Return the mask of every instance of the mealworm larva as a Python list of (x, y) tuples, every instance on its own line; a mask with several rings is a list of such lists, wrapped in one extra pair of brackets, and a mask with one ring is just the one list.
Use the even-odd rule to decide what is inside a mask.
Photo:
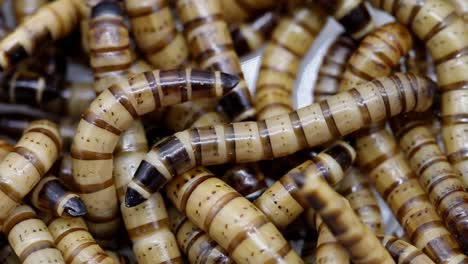
[(316, 227), (319, 234), (318, 237), (317, 246), (315, 256), (317, 264), (349, 264), (350, 262), (349, 256), (345, 249), (336, 239), (329, 229), (326, 225), (322, 220), (319, 215), (316, 215)]
[(89, 26), (88, 38), (90, 51), (90, 63), (94, 73), (94, 88), (96, 93), (100, 93), (112, 84), (127, 75), (132, 61), (130, 50), (129, 35), (128, 31), (123, 22), (123, 11), (118, 2), (107, 1), (103, 1), (92, 8)]
[(260, 169), (256, 163), (248, 163), (234, 166), (226, 171), (222, 178), (223, 180), (243, 196), (252, 202), (258, 198), (267, 188), (266, 184), (264, 180), (264, 176)]
[(312, 149), (305, 149), (297, 152), (290, 155), (275, 159), (271, 160), (267, 160), (258, 162), (259, 166), (260, 166), (261, 170), (266, 177), (276, 181), (279, 179), (289, 171), (294, 168), (298, 166), (302, 163), (308, 160), (313, 158), (317, 155), (321, 148), (317, 147)]
[[(245, 20), (253, 15), (258, 13), (264, 10), (273, 9), (278, 3), (278, 1), (269, 0), (220, 0), (221, 4), (224, 11), (223, 14), (226, 19), (228, 23), (245, 21)], [(286, 1), (279, 1), (281, 3)]]
[(346, 32), (352, 36), (355, 39), (359, 40), (365, 36), (375, 28), (375, 24), (374, 23), (367, 7), (362, 0), (319, 0), (319, 3), (325, 8), (327, 12), (334, 16), (337, 21), (345, 28)]
[(50, 175), (40, 180), (31, 193), (31, 202), (34, 207), (41, 211), (47, 212), (60, 217), (65, 216), (72, 217), (83, 216), (86, 212), (86, 207), (77, 194), (72, 192), (62, 184), (61, 180), (52, 175)]
[(177, 31), (171, 11), (165, 0), (125, 0), (126, 8), (131, 19), (132, 31), (138, 46), (142, 51), (150, 63), (156, 68), (163, 70), (177, 69), (182, 67), (188, 63), (189, 51), (183, 35)]
[(9, 69), (23, 59), (28, 56), (32, 55), (35, 50), (45, 42), (49, 40), (56, 40), (63, 37), (72, 31), (77, 23), (80, 14), (74, 0), (58, 0), (47, 4), (42, 7), (33, 15), (0, 41), (0, 71), (4, 71)]
[(468, 251), (468, 195), (460, 178), (449, 162), (447, 158), (437, 145), (437, 141), (430, 128), (430, 124), (425, 121), (423, 116), (411, 114), (407, 116), (400, 116), (392, 119), (392, 128), (394, 132), (400, 139), (399, 144), (408, 159), (411, 166), (418, 176), (420, 185), (425, 189), (431, 201), (444, 221), (446, 226), (457, 239), (463, 249)]
[(243, 56), (248, 54), (258, 49), (263, 43), (269, 39), (271, 33), (276, 26), (278, 22), (279, 16), (276, 12), (269, 11), (256, 18), (252, 22), (246, 23), (247, 22), (242, 23), (231, 31), (231, 35), (233, 40), (233, 44), (236, 51), (239, 56)]
[(105, 250), (106, 254), (114, 261), (114, 264), (129, 264), (133, 263), (127, 256), (123, 255), (118, 252), (111, 251), (109, 250)]
[(46, 4), (49, 1), (45, 0), (16, 0), (12, 2), (12, 3), (16, 21), (17, 24), (23, 23), (26, 19), (30, 17), (37, 12), (39, 8)]
[(71, 190), (76, 191), (77, 189), (74, 183), (72, 172), (72, 159), (69, 153), (66, 153), (61, 156), (61, 159), (56, 162), (59, 163), (58, 168), (58, 177), (66, 187), (67, 188)]
[(13, 209), (20, 203), (23, 197), (31, 191), (35, 184), (37, 184), (42, 176), (46, 173), (56, 160), (61, 150), (61, 138), (56, 126), (54, 123), (44, 120), (32, 122), (30, 126), (25, 130), (23, 135), (14, 148), (0, 163), (0, 227)]
[(73, 162), (73, 177), (77, 190), (88, 209), (87, 219), (91, 233), (96, 234), (112, 233), (117, 227), (118, 219), (118, 205), (114, 183), (112, 177), (113, 158), (112, 153), (122, 132), (139, 116), (163, 107), (183, 102), (202, 98), (220, 96), (226, 93), (237, 84), (239, 78), (219, 72), (210, 72), (187, 69), (176, 71), (155, 71), (134, 75), (114, 84), (99, 95), (84, 113), (76, 131), (71, 150), (71, 154)]
[(464, 19), (465, 23), (465, 25), (468, 25), (468, 2), (467, 2), (463, 0), (448, 0), (455, 8), (455, 10), (460, 17)]
[(74, 218), (56, 218), (48, 219), (48, 228), (53, 237), (56, 246), (61, 251), (66, 262), (72, 264), (85, 263), (108, 264), (115, 264), (113, 260), (104, 251), (96, 242), (92, 235), (89, 232), (84, 220), (79, 217)]
[(183, 174), (178, 177), (167, 186), (166, 191), (168, 197), (178, 209), (188, 217), (193, 224), (204, 231), (224, 249), (228, 252), (233, 260), (237, 263), (302, 263), (302, 261), (274, 226), (262, 212), (228, 185), (205, 169), (200, 167)]
[(2, 235), (0, 238), (0, 263), (5, 264), (19, 264), (21, 263), (18, 257), (13, 250), (4, 236)]
[(159, 189), (173, 177), (197, 166), (230, 163), (240, 163), (253, 162), (285, 156), (303, 149), (319, 145), (348, 134), (374, 123), (403, 112), (412, 111), (423, 111), (430, 107), (435, 88), (435, 84), (431, 80), (411, 75), (397, 74), (390, 77), (384, 77), (373, 81), (346, 92), (335, 95), (323, 101), (297, 110), (291, 113), (277, 116), (258, 122), (243, 122), (185, 130), (163, 140), (156, 144), (149, 152), (141, 163), (127, 189), (126, 200), (126, 205), (131, 206), (142, 202), (152, 193)]
[(420, 250), (409, 243), (392, 236), (378, 236), (379, 239), (384, 247), (386, 248), (393, 258), (396, 261), (400, 264), (406, 263), (407, 264), (434, 264), (434, 262), (424, 253)]
[(326, 16), (317, 5), (308, 7), (300, 7), (295, 10), (292, 15), (281, 18), (278, 24), (272, 33), (270, 41), (266, 45), (256, 85), (256, 92), (255, 96), (257, 116), (257, 120), (262, 120), (280, 114), (286, 114), (293, 110), (291, 97), (293, 92), (293, 88), (300, 62), (320, 31), (324, 25), (326, 20)]
[(190, 48), (190, 51), (195, 61), (204, 69), (214, 69), (239, 76), (241, 80), (231, 93), (226, 95), (218, 101), (219, 106), (231, 120), (240, 121), (252, 117), (255, 113), (250, 92), (245, 81), (244, 81), (239, 59), (233, 48), (232, 40), (226, 23), (223, 18), (221, 4), (219, 0), (177, 0), (177, 10), (184, 27), (186, 38)]
[(430, 202), (427, 196), (394, 139), (383, 127), (357, 140), (356, 145), (356, 150), (358, 154), (358, 162), (361, 168), (368, 173), (370, 179), (382, 197), (387, 203), (415, 246), (421, 249), (436, 263), (468, 263), (468, 258), (461, 253), (459, 247), (456, 242), (444, 226), (442, 220), (437, 213), (434, 206)]
[(411, 1), (407, 0), (403, 1), (391, 0), (384, 1), (378, 0), (370, 0), (373, 5), (393, 14), (400, 23), (407, 25), (417, 37), (423, 41), (431, 53), (434, 64), (436, 68), (438, 84), (442, 94), (441, 99), (442, 135), (449, 160), (464, 178), (468, 178), (468, 143), (467, 138), (468, 125), (466, 117), (468, 113), (466, 106), (468, 102), (468, 74), (468, 58), (467, 54), (468, 40), (468, 29), (461, 18), (457, 16), (453, 7), (450, 3), (440, 0)]
[(254, 203), (279, 229), (283, 229), (299, 217), (302, 212), (308, 208), (307, 202), (303, 196), (299, 193), (299, 188), (306, 179), (312, 177), (322, 177), (331, 185), (335, 185), (341, 181), (347, 170), (352, 164), (355, 158), (356, 154), (353, 148), (349, 144), (339, 141), (328, 149), (323, 151), (314, 158), (303, 163), (290, 171), (268, 188)]
[(181, 249), (187, 256), (191, 264), (229, 264), (234, 262), (226, 252), (212, 239), (203, 231), (197, 227), (185, 216), (175, 208), (171, 206), (168, 209), (171, 230), (173, 231), (176, 236), (178, 242)]
[(299, 190), (305, 197), (308, 203), (320, 216), (329, 229), (340, 243), (347, 251), (352, 262), (355, 263), (395, 263), (389, 254), (374, 235), (370, 231), (360, 220), (354, 212), (347, 202), (347, 200), (334, 191), (332, 187), (321, 177), (310, 177), (305, 179)]
[(350, 59), (343, 74), (342, 80), (339, 87), (340, 91), (348, 90), (357, 85), (374, 79), (378, 77), (390, 75), (393, 68), (398, 65), (400, 58), (406, 55), (412, 47), (412, 38), (410, 32), (402, 25), (398, 23), (392, 23), (379, 27), (363, 39), (358, 48), (353, 54)]
[(59, 250), (55, 247), (54, 240), (45, 223), (39, 219), (33, 209), (26, 205), (20, 205), (14, 209), (4, 222), (3, 231), (8, 238), (9, 243), (22, 263), (26, 264), (31, 263), (66, 263)]
[(414, 45), (412, 50), (408, 54), (406, 58), (404, 68), (406, 70), (401, 72), (411, 72), (418, 75), (431, 77), (431, 79), (435, 79), (435, 71), (430, 55), (427, 50), (423, 42), (415, 38), (413, 40)]
[(319, 102), (337, 93), (338, 91), (338, 87), (345, 69), (346, 64), (357, 46), (353, 39), (346, 34), (341, 34), (330, 46), (327, 51), (320, 66), (314, 88), (313, 89), (313, 94), (314, 102)]
[(0, 139), (0, 161), (2, 161), (9, 153), (15, 151), (14, 146), (7, 142), (7, 141)]
[(383, 222), (379, 206), (378, 206), (376, 198), (372, 192), (370, 184), (366, 176), (357, 168), (353, 167), (342, 180), (337, 189), (339, 193), (345, 197), (349, 202), (351, 207), (359, 217), (364, 224), (375, 234), (384, 234), (383, 226)]

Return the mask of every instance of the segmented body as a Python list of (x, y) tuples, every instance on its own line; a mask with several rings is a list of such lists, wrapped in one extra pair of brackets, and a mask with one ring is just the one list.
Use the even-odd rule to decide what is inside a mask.
[[(222, 8), (226, 11), (222, 13), (226, 18), (227, 22), (231, 23), (234, 22), (241, 22), (246, 20), (247, 18), (252, 17), (252, 15), (260, 12), (264, 10), (273, 9), (278, 3), (278, 1), (268, 0), (221, 0)], [(284, 1), (279, 1), (281, 5)]]
[(349, 264), (350, 262), (349, 256), (345, 249), (336, 239), (318, 214), (316, 217), (316, 226), (318, 234), (318, 238), (316, 251), (315, 256), (317, 264)]
[(17, 25), (23, 22), (28, 18), (38, 11), (39, 8), (47, 3), (47, 0), (17, 0), (12, 2), (14, 12)]
[(409, 243), (391, 236), (377, 236), (381, 242), (392, 256), (397, 263), (418, 264), (433, 264), (434, 262), (424, 253), (413, 245)]

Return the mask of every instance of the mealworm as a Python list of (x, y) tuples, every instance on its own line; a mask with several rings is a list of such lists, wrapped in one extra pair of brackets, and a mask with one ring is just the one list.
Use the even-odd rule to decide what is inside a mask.
[(440, 0), (428, 0), (420, 1), (372, 0), (371, 3), (375, 6), (393, 14), (400, 23), (407, 25), (418, 38), (425, 42), (426, 46), (431, 53), (437, 74), (438, 85), (441, 91), (442, 136), (446, 147), (446, 152), (450, 162), (462, 174), (464, 178), (468, 178), (468, 143), (467, 138), (468, 125), (466, 117), (468, 113), (466, 108), (468, 95), (467, 87), (468, 83), (468, 58), (467, 54), (468, 40), (468, 30), (462, 19), (456, 15), (456, 11), (450, 3)]
[(319, 2), (325, 9), (329, 13), (334, 16), (337, 21), (344, 27), (347, 33), (351, 35), (354, 39), (359, 40), (365, 36), (375, 28), (375, 25), (370, 14), (368, 9), (362, 0), (335, 0), (331, 1), (325, 0), (319, 0)]
[(66, 263), (59, 250), (55, 247), (54, 240), (45, 223), (39, 219), (33, 209), (26, 205), (20, 205), (14, 209), (4, 222), (3, 231), (8, 238), (9, 243), (22, 263), (26, 264), (31, 263)]
[(352, 164), (355, 158), (356, 154), (353, 148), (343, 141), (338, 142), (312, 159), (305, 162), (291, 170), (266, 190), (254, 203), (279, 229), (283, 229), (299, 217), (302, 212), (308, 208), (306, 200), (299, 192), (299, 188), (306, 179), (312, 177), (322, 177), (331, 185), (335, 185), (341, 181), (347, 170)]
[(188, 63), (189, 51), (183, 35), (177, 31), (171, 11), (165, 0), (125, 0), (126, 8), (131, 19), (132, 31), (138, 47), (142, 50), (149, 62), (156, 68), (163, 70), (168, 70), (181, 68)]
[(412, 47), (412, 38), (410, 32), (402, 25), (398, 23), (390, 23), (378, 28), (363, 39), (358, 48), (350, 58), (340, 84), (339, 89), (341, 91), (349, 90), (359, 84), (367, 82), (379, 77), (390, 75), (393, 68), (398, 65), (400, 58), (406, 55)]
[(120, 79), (126, 76), (132, 60), (130, 51), (129, 36), (128, 31), (123, 22), (123, 11), (117, 2), (107, 1), (103, 1), (92, 8), (91, 15), (89, 22), (89, 28), (88, 37), (90, 52), (90, 63), (94, 73), (94, 89), (98, 94)]
[(300, 7), (296, 9), (291, 16), (287, 16), (282, 18), (272, 33), (270, 41), (266, 45), (260, 68), (260, 71), (256, 83), (255, 106), (257, 113), (257, 120), (262, 120), (280, 114), (285, 114), (292, 111), (292, 96), (294, 84), (301, 60), (309, 48), (324, 25), (326, 20), (326, 16), (319, 7), (313, 5), (309, 7)]
[(2, 161), (9, 153), (15, 151), (14, 146), (7, 142), (7, 141), (0, 139), (0, 161)]
[(13, 250), (4, 236), (2, 235), (0, 238), (0, 263), (7, 264), (19, 264), (21, 263), (18, 257)]
[(48, 227), (53, 237), (56, 246), (61, 251), (66, 262), (71, 264), (78, 263), (114, 264), (114, 262), (96, 242), (92, 235), (89, 232), (84, 220), (79, 217), (74, 218), (53, 218), (48, 220)]
[(240, 121), (252, 117), (255, 113), (253, 106), (252, 99), (246, 83), (243, 78), (239, 59), (233, 48), (232, 40), (226, 23), (223, 18), (221, 4), (219, 0), (180, 0), (176, 2), (177, 4), (177, 10), (184, 27), (185, 34), (190, 50), (192, 56), (202, 69), (214, 69), (240, 76), (241, 80), (231, 93), (224, 96), (218, 103), (220, 108), (231, 120)]
[(415, 38), (413, 40), (414, 45), (412, 50), (408, 54), (405, 60), (405, 64), (401, 66), (403, 72), (410, 72), (418, 75), (431, 77), (430, 78), (435, 80), (435, 70), (432, 61), (428, 52), (423, 42)]
[(224, 249), (228, 252), (233, 260), (237, 263), (302, 263), (302, 261), (274, 226), (262, 212), (228, 185), (205, 169), (201, 167), (185, 173), (178, 177), (167, 186), (166, 191), (168, 197), (178, 209), (188, 217), (193, 224), (204, 231)]
[(413, 170), (418, 177), (420, 185), (426, 190), (430, 200), (445, 223), (446, 226), (457, 239), (460, 245), (464, 250), (468, 250), (468, 195), (459, 176), (450, 164), (447, 158), (437, 145), (437, 141), (430, 129), (429, 125), (421, 115), (411, 114), (407, 116), (400, 116), (392, 119), (392, 129), (399, 139), (399, 144), (401, 148), (406, 155)]
[(392, 256), (395, 261), (398, 261), (398, 263), (417, 264), (434, 264), (434, 262), (424, 253), (420, 250), (409, 243), (391, 236), (383, 236), (378, 236), (378, 237), (382, 244)]
[(462, 18), (464, 19), (465, 23), (465, 25), (468, 25), (468, 4), (466, 1), (462, 0), (448, 0), (455, 8), (456, 13)]
[(49, 40), (54, 41), (63, 37), (70, 33), (78, 22), (79, 15), (79, 11), (75, 2), (76, 0), (58, 0), (47, 4), (42, 7), (33, 15), (0, 41), (0, 71), (4, 71), (10, 69), (21, 60), (33, 54), (35, 50), (45, 42)]
[(417, 179), (394, 139), (383, 127), (357, 140), (356, 145), (356, 150), (358, 154), (358, 163), (363, 170), (368, 172), (369, 177), (376, 189), (388, 204), (397, 219), (404, 229), (415, 246), (421, 249), (436, 263), (468, 263), (468, 258), (461, 253), (459, 247), (453, 238), (444, 226), (442, 220), (437, 213)]
[(191, 264), (230, 264), (234, 262), (226, 252), (213, 240), (203, 231), (196, 226), (174, 207), (169, 207), (168, 211), (171, 229), (174, 233), (181, 249), (188, 258)]
[(262, 171), (266, 177), (276, 181), (284, 175), (293, 168), (298, 166), (304, 162), (317, 156), (320, 147), (316, 147), (312, 149), (305, 149), (294, 153), (290, 155), (275, 159), (262, 161), (258, 163)]
[(326, 52), (321, 65), (320, 66), (315, 84), (313, 90), (313, 96), (314, 102), (319, 102), (337, 93), (338, 91), (338, 87), (345, 69), (346, 64), (357, 46), (353, 39), (346, 34), (340, 34), (330, 46)]
[(279, 16), (276, 12), (268, 11), (254, 19), (252, 22), (246, 22), (242, 23), (233, 29), (231, 30), (231, 34), (233, 42), (234, 47), (238, 55), (239, 56), (243, 56), (255, 51), (265, 42), (269, 39), (269, 36), (278, 23)]
[(105, 250), (106, 254), (113, 260), (115, 264), (129, 264), (133, 263), (128, 257), (117, 252), (112, 251), (108, 250)]
[(322, 102), (310, 105), (288, 114), (279, 115), (259, 122), (243, 122), (185, 130), (157, 143), (149, 152), (141, 163), (127, 189), (126, 200), (126, 206), (132, 206), (144, 201), (151, 193), (156, 191), (173, 177), (197, 166), (230, 163), (240, 163), (253, 162), (285, 156), (303, 149), (319, 145), (356, 131), (371, 124), (403, 112), (412, 111), (424, 111), (430, 106), (436, 85), (427, 78), (423, 78), (412, 75), (397, 74), (390, 77), (383, 77), (346, 92), (335, 95)]
[(18, 24), (23, 23), (26, 19), (30, 17), (38, 11), (38, 9), (47, 3), (47, 0), (17, 0), (12, 2), (15, 17), (17, 25)]
[[(224, 11), (223, 14), (225, 18), (228, 23), (245, 21), (248, 18), (255, 14), (264, 10), (273, 9), (278, 3), (277, 1), (269, 0), (220, 0), (221, 4)], [(284, 1), (280, 1), (281, 4)]]
[(224, 181), (228, 184), (243, 196), (251, 202), (257, 199), (267, 188), (264, 178), (264, 176), (260, 169), (256, 163), (250, 163), (246, 164), (237, 165), (233, 167), (228, 169), (223, 176), (222, 179)]
[(61, 138), (55, 124), (44, 120), (32, 122), (30, 126), (25, 130), (23, 135), (14, 148), (0, 163), (0, 227), (15, 207), (19, 204), (24, 196), (30, 192), (35, 185), (39, 182), (40, 178), (46, 173), (56, 160), (61, 150)]
[(223, 95), (238, 83), (237, 77), (218, 72), (195, 71), (190, 69), (176, 71), (161, 71), (157, 70), (131, 76), (114, 84), (99, 95), (84, 113), (77, 127), (71, 149), (71, 154), (73, 162), (73, 177), (78, 193), (87, 206), (88, 212), (86, 216), (91, 233), (95, 234), (100, 233), (104, 236), (117, 228), (118, 218), (118, 205), (115, 188), (112, 177), (113, 151), (122, 132), (129, 127), (133, 120), (139, 116), (163, 107), (191, 100)]
[(317, 264), (329, 264), (333, 263), (338, 264), (349, 264), (350, 262), (349, 255), (340, 243), (339, 243), (326, 225), (322, 220), (318, 214), (316, 217), (316, 227), (319, 234), (317, 244), (315, 256)]

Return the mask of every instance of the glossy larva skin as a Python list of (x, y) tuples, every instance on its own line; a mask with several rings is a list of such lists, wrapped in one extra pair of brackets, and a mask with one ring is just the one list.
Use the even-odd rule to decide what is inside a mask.
[(316, 217), (316, 226), (318, 234), (318, 238), (315, 256), (316, 260), (316, 263), (325, 264), (333, 264), (331, 263), (340, 264), (349, 264), (350, 262), (349, 256), (345, 249), (336, 239), (318, 214)]
[(71, 155), (73, 163), (73, 178), (81, 199), (85, 202), (88, 212), (86, 216), (92, 234), (100, 233), (104, 236), (116, 230), (118, 223), (118, 205), (115, 187), (112, 178), (113, 152), (122, 132), (130, 126), (133, 120), (144, 114), (163, 107), (191, 100), (212, 97), (219, 97), (228, 92), (238, 81), (237, 77), (218, 72), (199, 71), (188, 69), (176, 71), (161, 71), (157, 70), (134, 75), (114, 84), (99, 95), (84, 113), (77, 127), (71, 149)]
[(337, 93), (339, 84), (342, 78), (347, 62), (357, 47), (357, 45), (353, 39), (346, 34), (342, 34), (332, 43), (325, 54), (325, 55), (319, 69), (317, 78), (313, 90), (313, 96), (314, 102), (319, 102)]
[(46, 41), (50, 40), (54, 41), (63, 37), (70, 33), (77, 24), (80, 14), (76, 2), (79, 0), (59, 0), (47, 4), (42, 7), (33, 15), (0, 41), (0, 69), (4, 71), (9, 69), (23, 59), (33, 54), (38, 47)]
[(454, 6), (455, 10), (460, 17), (464, 19), (465, 25), (468, 25), (468, 4), (466, 1), (462, 0), (446, 0), (449, 2)]
[(272, 9), (281, 2), (270, 0), (220, 0), (223, 9), (223, 14), (227, 22), (231, 23), (234, 22), (240, 22), (244, 21), (255, 14), (260, 12), (264, 10)]
[(24, 22), (24, 20), (36, 13), (39, 8), (47, 3), (47, 0), (17, 0), (12, 2), (14, 12), (17, 25), (23, 22)]
[(175, 208), (169, 206), (168, 211), (170, 222), (170, 226), (176, 237), (179, 244), (179, 246), (188, 258), (191, 264), (228, 264), (235, 263), (227, 253), (212, 239), (202, 230), (197, 227), (184, 215)]
[(434, 262), (424, 253), (422, 251), (411, 244), (405, 241), (392, 236), (383, 236), (379, 235), (378, 237), (383, 246), (385, 247), (394, 259), (396, 261), (399, 263), (416, 264), (434, 264)]
[(41, 120), (39, 121), (33, 121), (29, 127), (25, 130), (23, 135), (13, 149), (0, 163), (0, 186), (2, 186), (0, 193), (0, 226), (5, 220), (12, 211), (33, 188), (38, 183), (40, 179), (50, 168), (58, 157), (61, 150), (61, 138), (56, 125), (49, 121)]
[(193, 224), (203, 230), (225, 250), (229, 253), (232, 259), (237, 263), (304, 263), (289, 245), (276, 228), (262, 212), (228, 185), (203, 168), (196, 168), (178, 177), (166, 187), (167, 196), (179, 210), (187, 216)]
[(127, 205), (138, 204), (137, 200), (142, 201), (160, 188), (173, 177), (197, 166), (230, 163), (238, 163), (253, 162), (285, 156), (303, 149), (319, 145), (338, 138), (400, 113), (414, 110), (423, 111), (431, 105), (435, 87), (432, 81), (412, 75), (397, 74), (390, 77), (380, 78), (351, 90), (331, 97), (324, 101), (297, 110), (289, 114), (284, 114), (258, 122), (243, 122), (199, 128), (181, 131), (157, 143), (150, 151), (140, 165), (130, 185), (131, 193), (127, 190)]
[(468, 90), (466, 89), (468, 81), (468, 58), (466, 50), (468, 43), (468, 28), (462, 19), (456, 15), (456, 10), (448, 1), (438, 0), (415, 1), (411, 0), (398, 1), (394, 0), (372, 0), (371, 3), (375, 6), (393, 14), (400, 23), (407, 25), (417, 37), (425, 43), (432, 56), (436, 69), (438, 85), (442, 94), (441, 101), (442, 135), (449, 161), (464, 178), (468, 178), (468, 161), (467, 157), (468, 149), (467, 131), (468, 125), (466, 118), (468, 101)]
[(220, 99), (218, 104), (222, 111), (233, 121), (241, 121), (253, 117), (255, 112), (250, 92), (244, 79), (240, 64), (239, 58), (234, 49), (232, 39), (226, 22), (223, 17), (223, 10), (220, 1), (216, 0), (177, 0), (176, 5), (179, 16), (184, 26), (185, 37), (189, 46), (192, 57), (202, 69), (213, 69), (239, 76), (242, 79), (232, 92)]
[(131, 18), (132, 31), (138, 46), (142, 51), (150, 63), (157, 69), (166, 70), (181, 68), (188, 63), (189, 51), (185, 40), (182, 34), (178, 32), (170, 8), (165, 0), (124, 0), (128, 14)]
[(3, 231), (8, 239), (9, 243), (22, 263), (26, 264), (43, 263), (51, 263), (64, 264), (66, 263), (61, 253), (55, 246), (54, 240), (45, 223), (41, 220), (38, 217), (32, 208), (26, 205), (20, 205), (14, 209), (5, 221), (3, 227)]
[(289, 16), (281, 18), (265, 48), (256, 85), (255, 104), (257, 115), (257, 120), (262, 120), (280, 114), (285, 114), (293, 111), (292, 102), (292, 97), (294, 84), (301, 60), (309, 48), (324, 25), (326, 20), (326, 16), (318, 6), (313, 5), (309, 7), (299, 7)]

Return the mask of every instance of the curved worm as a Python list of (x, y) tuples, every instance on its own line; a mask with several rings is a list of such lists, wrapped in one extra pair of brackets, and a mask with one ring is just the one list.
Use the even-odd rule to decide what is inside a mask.
[(219, 108), (232, 120), (239, 121), (252, 117), (255, 113), (250, 92), (245, 81), (244, 81), (239, 59), (233, 48), (232, 39), (229, 32), (227, 24), (223, 18), (221, 4), (219, 0), (177, 0), (177, 10), (184, 27), (185, 34), (192, 56), (202, 69), (214, 69), (239, 76), (241, 80), (237, 86), (228, 94), (220, 99), (218, 103)]
[(237, 165), (227, 170), (222, 177), (222, 180), (228, 184), (243, 196), (252, 202), (258, 198), (267, 188), (265, 181), (265, 177), (256, 163), (249, 163), (245, 164)]
[(66, 263), (62, 255), (55, 245), (54, 240), (45, 223), (39, 219), (33, 209), (26, 205), (20, 205), (14, 209), (4, 222), (3, 231), (8, 238), (9, 243), (23, 264), (46, 263), (51, 263), (64, 264)]
[(303, 263), (276, 228), (260, 210), (221, 180), (217, 178), (204, 168), (197, 168), (179, 176), (167, 186), (166, 191), (168, 197), (178, 209), (188, 217), (193, 224), (204, 231), (224, 249), (228, 252), (233, 260), (237, 263)]
[(87, 206), (88, 213), (86, 217), (92, 234), (100, 233), (104, 236), (111, 233), (116, 229), (118, 222), (118, 205), (115, 188), (112, 177), (113, 156), (112, 155), (121, 133), (139, 116), (163, 107), (183, 102), (202, 98), (220, 96), (226, 93), (237, 84), (238, 79), (233, 76), (218, 72), (198, 71), (188, 69), (177, 71), (161, 71), (157, 70), (131, 76), (114, 84), (99, 95), (84, 113), (77, 127), (71, 149), (71, 154), (73, 162), (73, 177), (78, 193)]
[(281, 4), (288, 1), (261, 0), (220, 0), (221, 4), (224, 11), (223, 15), (228, 23), (239, 22), (244, 21), (253, 15), (265, 10), (267, 10), (275, 8), (275, 5), (278, 5), (278, 1)]
[(465, 23), (465, 25), (468, 25), (468, 2), (467, 2), (463, 0), (448, 0), (448, 2), (449, 2), (454, 6), (455, 10), (460, 17), (464, 19)]
[(316, 215), (316, 227), (319, 234), (318, 237), (317, 246), (315, 254), (316, 264), (349, 264), (350, 262), (349, 256), (345, 249), (336, 239), (319, 215)]
[(183, 35), (177, 31), (171, 11), (165, 0), (125, 0), (126, 8), (131, 19), (132, 31), (138, 47), (142, 50), (149, 62), (156, 68), (163, 70), (168, 70), (181, 68), (188, 63), (189, 51)]
[(293, 110), (291, 97), (293, 92), (293, 88), (300, 62), (320, 31), (324, 25), (326, 20), (326, 16), (318, 6), (313, 5), (307, 8), (305, 7), (300, 7), (295, 10), (292, 15), (281, 18), (278, 24), (271, 35), (271, 39), (266, 45), (256, 85), (256, 92), (255, 96), (257, 116), (257, 120), (261, 120), (281, 114), (287, 114)]
[(7, 141), (0, 139), (0, 161), (2, 161), (9, 153), (15, 151), (14, 146), (7, 142)]
[(12, 2), (13, 9), (17, 25), (23, 23), (26, 19), (30, 17), (37, 12), (39, 8), (46, 4), (49, 1), (45, 0), (16, 0)]
[(401, 264), (405, 263), (406, 264), (435, 264), (427, 255), (417, 248), (409, 243), (391, 236), (377, 236), (382, 244), (392, 256), (394, 260)]
[(291, 113), (277, 116), (258, 122), (243, 122), (192, 129), (179, 132), (155, 145), (141, 163), (127, 189), (126, 200), (126, 206), (132, 206), (144, 201), (152, 193), (159, 189), (175, 176), (191, 169), (196, 166), (229, 163), (238, 163), (253, 162), (285, 156), (301, 150), (325, 143), (356, 131), (373, 123), (378, 122), (402, 112), (413, 111), (424, 111), (431, 105), (435, 84), (428, 79), (417, 77), (411, 74), (397, 74), (390, 77), (380, 78), (351, 90), (331, 97), (324, 101), (297, 110)]

